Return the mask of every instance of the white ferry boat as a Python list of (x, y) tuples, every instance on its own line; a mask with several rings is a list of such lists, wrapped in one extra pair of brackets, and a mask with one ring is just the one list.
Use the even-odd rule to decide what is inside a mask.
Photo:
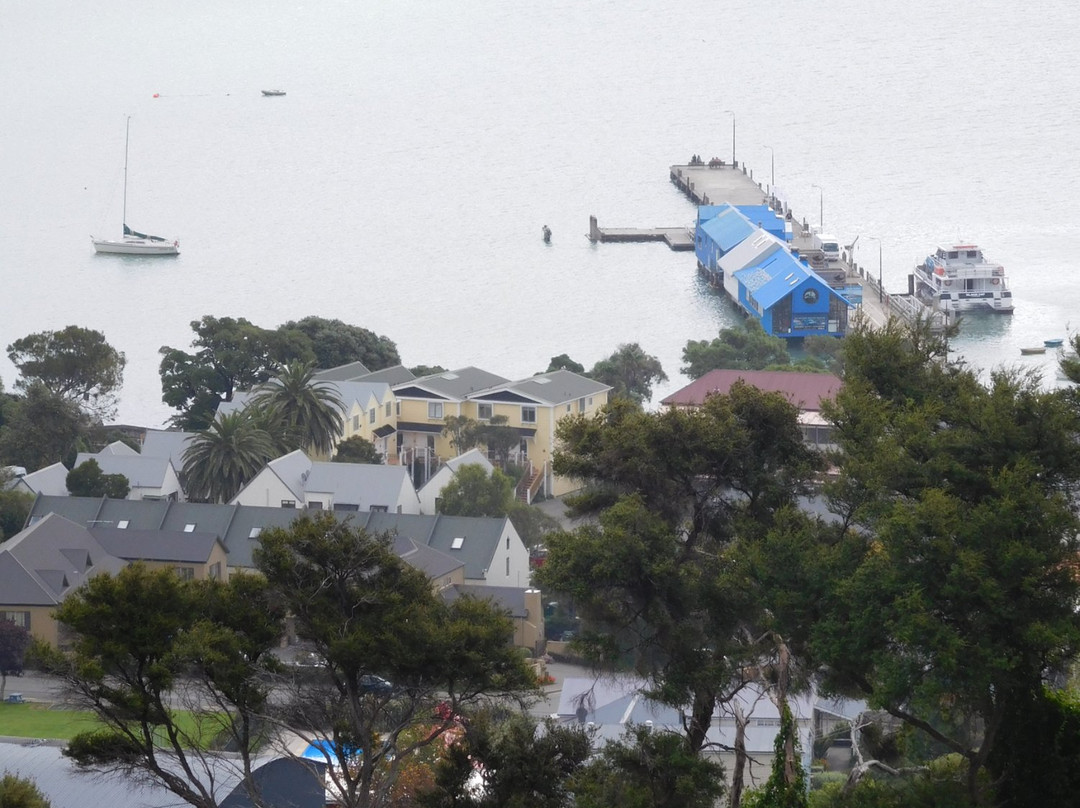
[(947, 248), (939, 248), (922, 263), (916, 265), (914, 275), (916, 295), (927, 304), (947, 312), (981, 311), (986, 310), (1001, 313), (1013, 313), (1012, 295), (1007, 286), (1004, 267), (988, 262), (977, 245), (955, 245)]

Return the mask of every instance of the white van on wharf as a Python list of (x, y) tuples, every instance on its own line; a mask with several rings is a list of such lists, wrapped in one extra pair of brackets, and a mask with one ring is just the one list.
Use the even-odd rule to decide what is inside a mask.
[(841, 246), (837, 237), (829, 234), (822, 233), (817, 235), (821, 250), (824, 255), (826, 261), (830, 263), (835, 262), (839, 262), (841, 257)]

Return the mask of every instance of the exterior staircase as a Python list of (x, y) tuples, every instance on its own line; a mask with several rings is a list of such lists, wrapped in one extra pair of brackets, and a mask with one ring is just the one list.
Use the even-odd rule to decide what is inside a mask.
[(537, 469), (530, 461), (525, 473), (519, 481), (516, 490), (516, 499), (527, 504), (531, 504), (537, 493), (543, 485), (546, 475), (546, 464)]

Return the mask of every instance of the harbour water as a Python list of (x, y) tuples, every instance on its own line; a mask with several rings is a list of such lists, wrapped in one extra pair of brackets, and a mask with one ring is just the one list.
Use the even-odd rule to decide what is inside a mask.
[[(242, 316), (266, 327), (314, 313), (367, 327), (396, 341), (405, 364), (477, 365), (507, 376), (528, 376), (563, 352), (588, 366), (623, 342), (635, 341), (660, 358), (671, 378), (656, 398), (686, 383), (678, 372), (683, 345), (739, 321), (737, 314), (697, 279), (692, 256), (659, 245), (591, 245), (585, 237), (591, 213), (609, 227), (689, 224), (695, 210), (668, 182), (667, 167), (692, 155), (731, 157), (733, 119), (736, 156), (788, 200), (798, 213), (849, 243), (859, 236), (855, 259), (873, 271), (879, 260), (887, 288), (903, 290), (911, 267), (940, 242), (973, 241), (1006, 267), (1017, 308), (1012, 318), (970, 317), (954, 348), (979, 368), (1011, 364), (1041, 369), (1053, 383), (1053, 354), (1021, 359), (1019, 348), (1077, 330), (1074, 188), (1080, 187), (1080, 120), (1071, 112), (1080, 78), (1072, 47), (1080, 6), (1061, 0), (1025, 3), (989, 0), (978, 8), (920, 0), (878, 7), (852, 0), (657, 4), (637, 0), (529, 3), (253, 2), (161, 4), (0, 1), (0, 195), (0, 346), (34, 331), (76, 324), (100, 329), (129, 359), (119, 418), (159, 426), (171, 413), (160, 401), (157, 348), (190, 344), (189, 322), (205, 314)], [(132, 115), (127, 223), (140, 230), (181, 239), (176, 259), (96, 256), (88, 236), (119, 236), (125, 116)], [(16, 371), (0, 357), (0, 379), (10, 389)], [(279, 87), (288, 95), (265, 99), (260, 90)]]

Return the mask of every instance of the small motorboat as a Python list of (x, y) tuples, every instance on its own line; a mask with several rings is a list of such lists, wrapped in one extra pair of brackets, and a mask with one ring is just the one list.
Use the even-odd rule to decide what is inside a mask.
[(1044, 346), (1048, 348), (1057, 348), (1063, 346), (1064, 338), (1053, 338), (1055, 339), (1044, 340)]
[(548, 226), (544, 225), (542, 229), (542, 238), (545, 243), (550, 243), (552, 234), (552, 232)]
[(1035, 347), (1021, 348), (1020, 351), (1022, 355), (1032, 355), (1043, 354), (1047, 351), (1045, 346)]
[(265, 90), (265, 89), (261, 91), (263, 96), (270, 97), (285, 96), (286, 92), (282, 90), (277, 89)]

